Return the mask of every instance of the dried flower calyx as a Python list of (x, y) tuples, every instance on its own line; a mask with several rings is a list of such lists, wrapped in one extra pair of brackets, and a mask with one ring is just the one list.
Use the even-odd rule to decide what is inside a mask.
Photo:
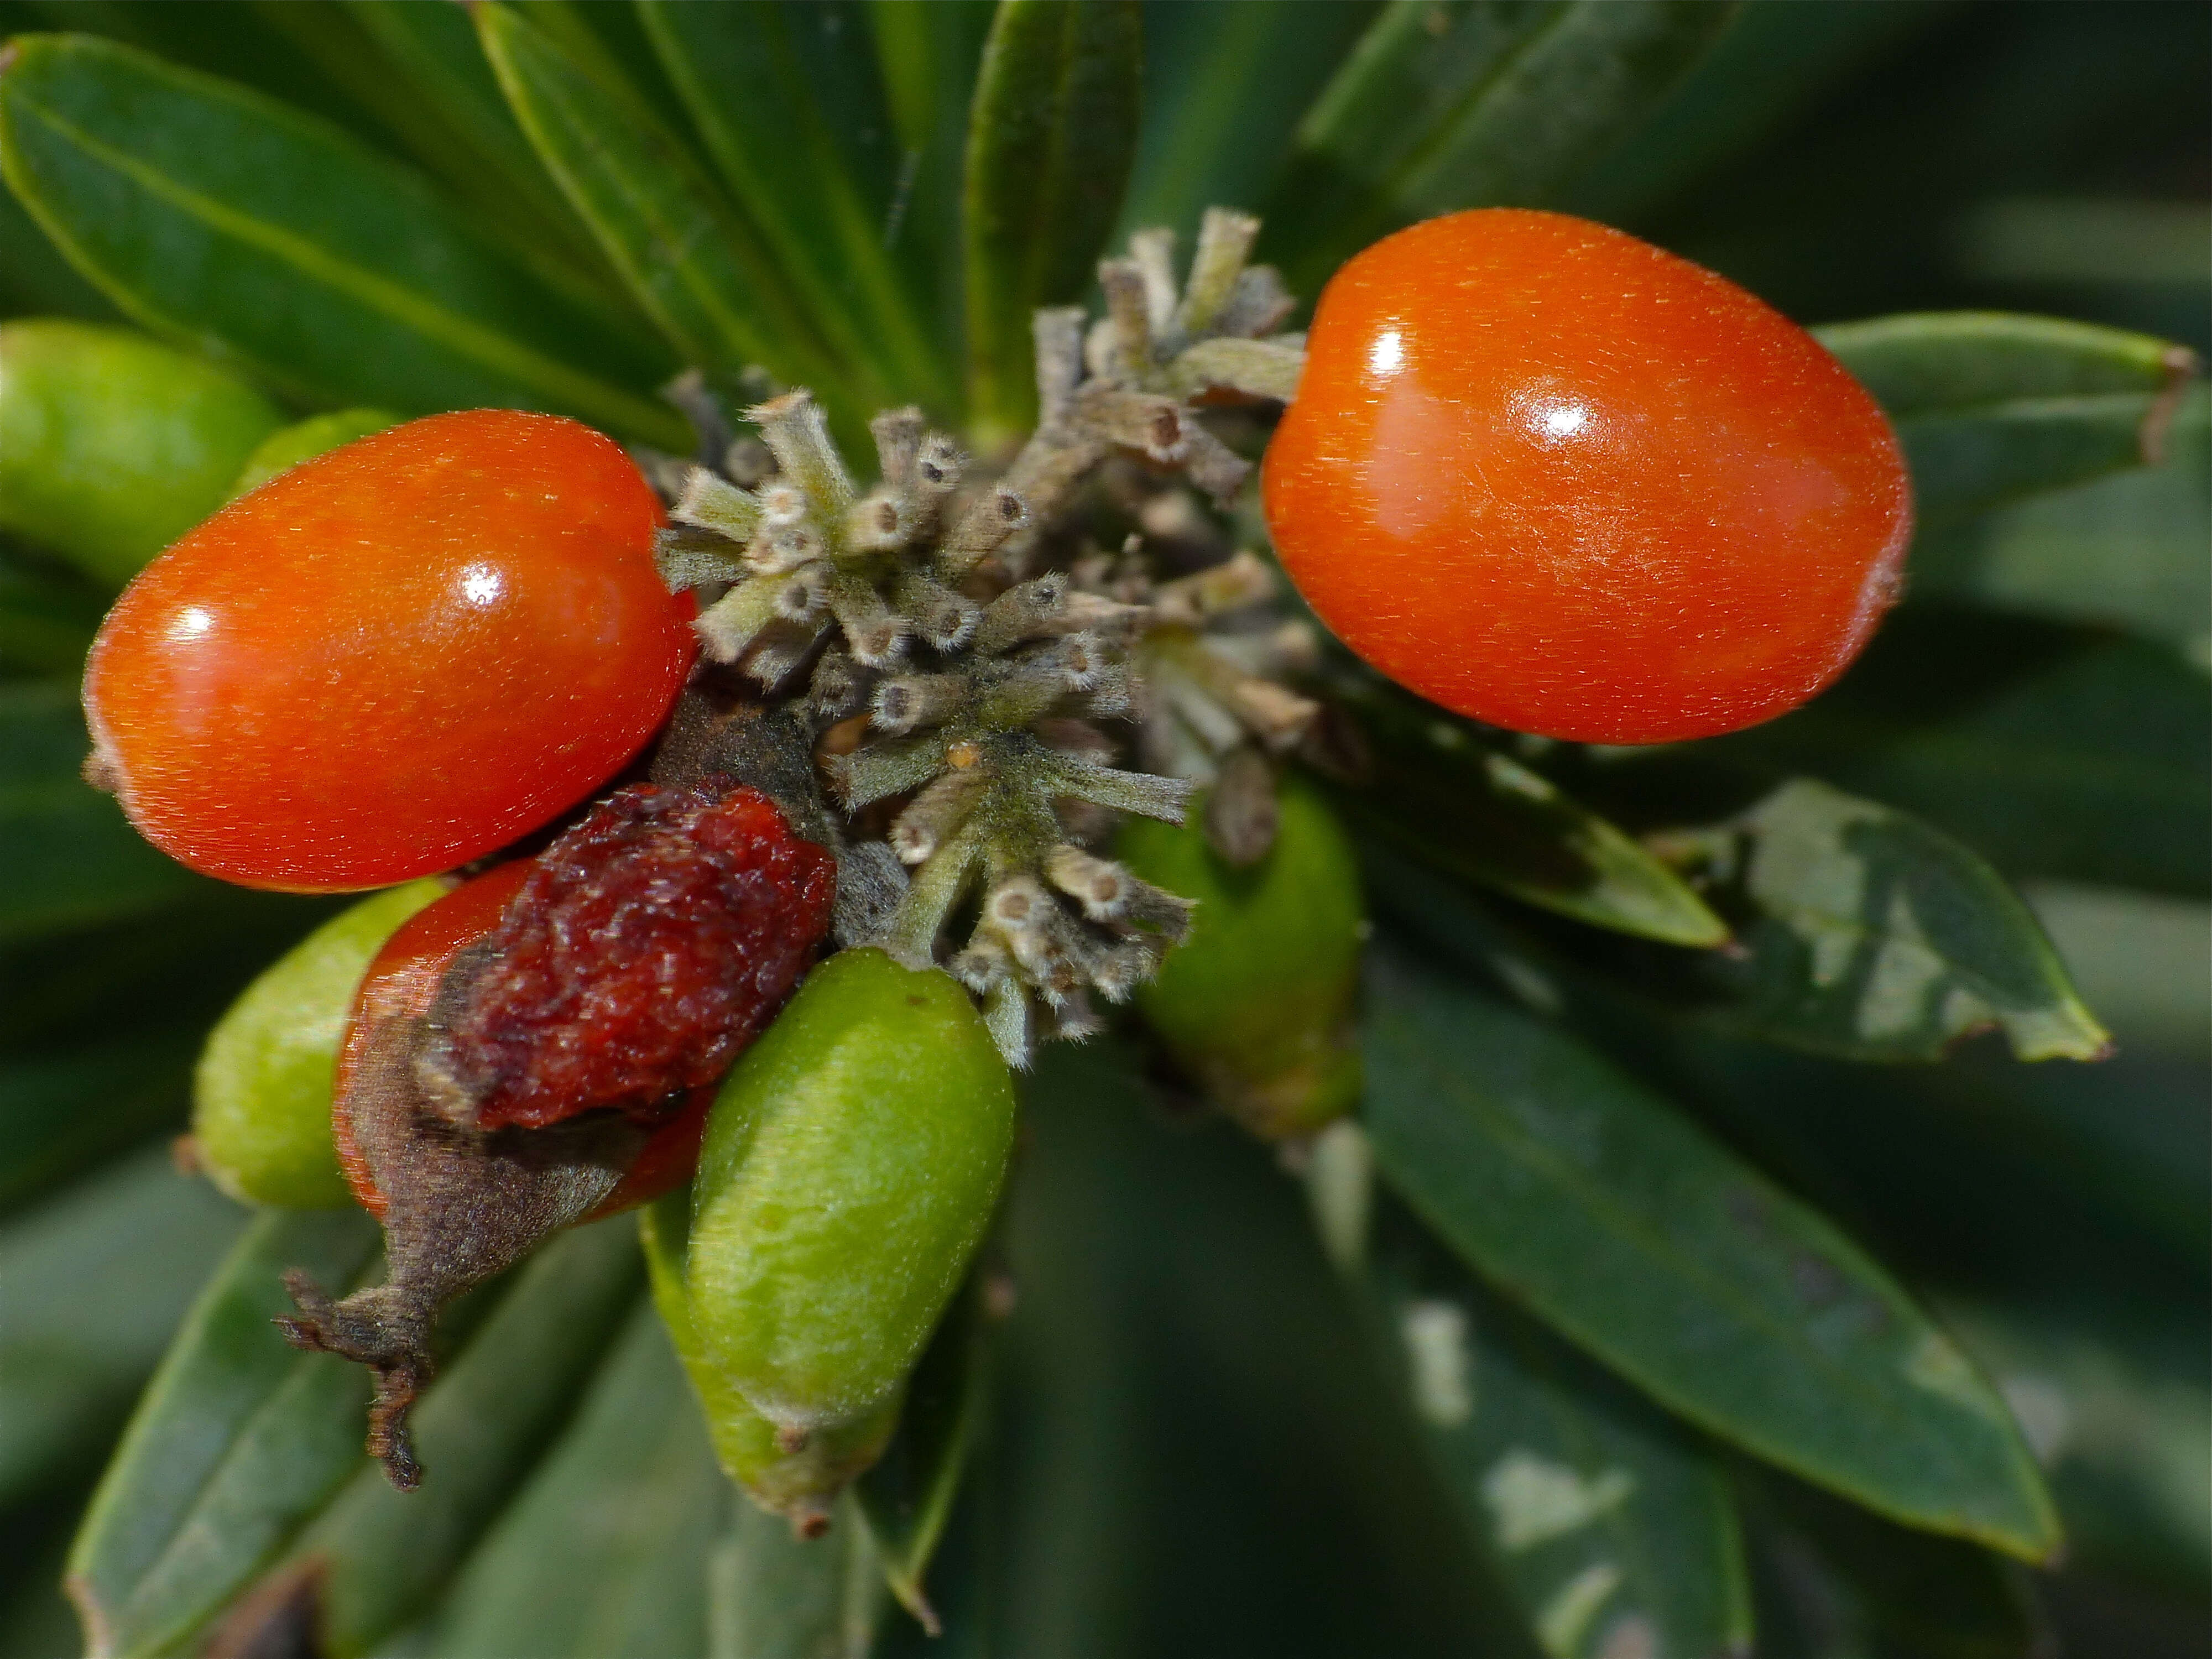
[[(1070, 538), (1071, 511), (1109, 462), (1135, 463), (1153, 495), (1170, 490), (1187, 517), (1200, 511), (1176, 477), (1225, 505), (1242, 489), (1251, 466), (1199, 420), (1193, 399), (1223, 393), (1280, 399), (1294, 390), (1302, 353), (1296, 336), (1261, 338), (1292, 307), (1273, 271), (1245, 264), (1257, 222), (1218, 210), (1207, 215), (1187, 283), (1177, 289), (1167, 232), (1140, 233), (1127, 256), (1100, 266), (1109, 310), (1093, 325), (1075, 308), (1036, 314), (1039, 427), (1000, 475), (989, 478), (915, 410), (889, 410), (872, 421), (878, 478), (865, 489), (854, 477), (809, 393), (795, 391), (750, 410), (774, 469), (750, 488), (702, 465), (681, 477), (660, 558), (671, 586), (700, 590), (699, 630), (709, 655), (801, 709), (823, 741), (829, 790), (862, 846), (884, 846), (911, 876), (870, 936), (910, 965), (941, 961), (977, 993), (1001, 1049), (1020, 1064), (1037, 1035), (1080, 1036), (1097, 1028), (1092, 997), (1123, 1000), (1184, 933), (1189, 908), (1086, 848), (1120, 813), (1180, 821), (1193, 788), (1242, 777), (1221, 837), (1252, 855), (1271, 824), (1267, 767), (1224, 763), (1294, 746), (1316, 711), (1277, 678), (1311, 656), (1311, 635), (1272, 612), (1273, 573), (1253, 554), (1164, 580), (1139, 526), (1112, 556)], [(1147, 771), (1114, 764), (1131, 734)]]

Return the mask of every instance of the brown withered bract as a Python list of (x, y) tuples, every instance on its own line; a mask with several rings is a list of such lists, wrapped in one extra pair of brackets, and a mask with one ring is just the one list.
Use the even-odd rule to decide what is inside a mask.
[(371, 1034), (366, 1055), (337, 1104), (386, 1201), (386, 1281), (334, 1302), (304, 1273), (290, 1273), (285, 1282), (300, 1311), (276, 1322), (296, 1346), (336, 1353), (368, 1365), (376, 1377), (368, 1444), (397, 1487), (411, 1489), (421, 1477), (405, 1432), (408, 1412), (433, 1373), (429, 1336), (438, 1310), (459, 1293), (517, 1263), (549, 1234), (585, 1217), (613, 1191), (646, 1141), (647, 1132), (612, 1112), (591, 1112), (546, 1129), (480, 1132), (453, 1125), (423, 1094), (416, 1063), (428, 1030), (424, 1020), (392, 1018)]
[[(422, 1478), (405, 1428), (410, 1410), (434, 1373), (430, 1340), (437, 1313), (458, 1295), (522, 1261), (547, 1235), (590, 1216), (621, 1184), (652, 1132), (619, 1112), (580, 1106), (578, 1115), (545, 1127), (480, 1127), (473, 1099), (445, 1060), (452, 1023), (466, 1016), (473, 985), (492, 963), (486, 942), (458, 951), (420, 1017), (386, 1018), (374, 1031), (333, 1109), (385, 1202), (386, 1281), (336, 1301), (301, 1273), (286, 1278), (298, 1311), (276, 1322), (295, 1346), (336, 1353), (369, 1366), (376, 1379), (368, 1444), (397, 1487), (411, 1489)], [(812, 730), (799, 712), (735, 693), (696, 688), (685, 693), (652, 763), (654, 783), (680, 788), (714, 776), (739, 778), (770, 798), (799, 837), (837, 850), (815, 777)], [(872, 870), (864, 855), (841, 873), (837, 936), (843, 941), (864, 933), (898, 898), (897, 865)]]

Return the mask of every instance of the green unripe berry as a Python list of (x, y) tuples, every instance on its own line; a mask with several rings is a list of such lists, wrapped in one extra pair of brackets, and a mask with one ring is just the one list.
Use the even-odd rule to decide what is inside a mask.
[(958, 1285), (991, 1218), (1011, 1150), (1016, 1108), (1011, 1074), (964, 989), (943, 971), (905, 969), (880, 951), (854, 948), (816, 968), (769, 1030), (743, 1054), (716, 1098), (696, 1181), (688, 1275), (690, 1308), (702, 1354), (752, 1407), (791, 1437), (853, 1424), (893, 1401)]
[(878, 1409), (851, 1422), (808, 1434), (796, 1445), (787, 1445), (775, 1425), (753, 1408), (702, 1349), (691, 1315), (685, 1280), (692, 1194), (684, 1188), (640, 1210), (640, 1228), (654, 1302), (699, 1399), (718, 1460), (727, 1474), (763, 1509), (787, 1517), (800, 1534), (811, 1535), (825, 1528), (833, 1501), (844, 1487), (879, 1460), (897, 1425), (904, 1390)]
[(1358, 1097), (1361, 1072), (1352, 1030), (1360, 953), (1366, 927), (1356, 856), (1344, 830), (1313, 787), (1292, 774), (1279, 781), (1278, 826), (1270, 850), (1249, 867), (1233, 867), (1208, 844), (1197, 811), (1181, 827), (1143, 818), (1125, 824), (1116, 850), (1134, 874), (1159, 887), (1197, 901), (1188, 935), (1136, 994), (1138, 1007), (1177, 1060), (1224, 1109), (1263, 1137), (1281, 1138), (1307, 1133), (1350, 1109)]
[(390, 889), (357, 902), (308, 935), (255, 979), (212, 1030), (196, 1071), (192, 1130), (198, 1161), (222, 1191), (242, 1202), (295, 1209), (340, 1208), (353, 1202), (333, 1146), (331, 1121), (335, 1068), (355, 991), (380, 946), (409, 917), (447, 890), (446, 883), (430, 878)]
[(257, 392), (213, 365), (126, 330), (62, 319), (33, 318), (0, 325), (0, 526), (71, 562), (103, 582), (119, 587), (152, 556), (223, 504), (249, 455), (284, 422), (281, 411)]
[(275, 431), (258, 446), (246, 459), (229, 493), (234, 497), (243, 495), (302, 462), (358, 439), (399, 424), (404, 417), (387, 411), (368, 408), (353, 408), (318, 415)]

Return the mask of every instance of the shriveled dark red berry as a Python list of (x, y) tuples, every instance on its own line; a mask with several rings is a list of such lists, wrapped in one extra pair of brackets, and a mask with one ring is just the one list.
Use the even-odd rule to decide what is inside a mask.
[(447, 1023), (438, 1063), (482, 1127), (543, 1127), (596, 1108), (616, 1108), (640, 1122), (656, 1122), (680, 1103), (681, 1092), (714, 1081), (788, 996), (831, 923), (836, 864), (825, 848), (795, 836), (777, 806), (758, 791), (717, 775), (682, 787), (639, 784), (620, 789), (543, 853), (486, 942), (485, 959)]

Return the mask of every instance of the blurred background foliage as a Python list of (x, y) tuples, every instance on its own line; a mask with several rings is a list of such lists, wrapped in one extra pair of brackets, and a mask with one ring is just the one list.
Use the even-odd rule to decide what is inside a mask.
[[(1655, 1536), (1734, 1504), (1750, 1540), (1741, 1601), (1773, 1659), (2206, 1654), (2212, 1605), (2212, 848), (2204, 814), (2212, 566), (2207, 560), (2208, 421), (2201, 387), (2179, 413), (2165, 462), (1925, 527), (1906, 604), (1843, 685), (1806, 711), (1705, 750), (1717, 762), (1808, 773), (1950, 831), (2021, 886), (2118, 1054), (2102, 1063), (2024, 1065), (1984, 1036), (1941, 1065), (1889, 1065), (1764, 1042), (1619, 996), (1669, 949), (1580, 932), (1534, 908), (1449, 887), (1370, 840), (1375, 907), (1415, 978), (1468, 979), (1569, 1024), (1856, 1238), (1932, 1304), (2000, 1390), (2042, 1466), (2070, 1538), (2063, 1562), (2042, 1571), (1890, 1524), (1711, 1444), (1657, 1413), (1382, 1215), (1366, 1293), (1332, 1274), (1297, 1184), (1111, 1044), (1045, 1060), (1004, 1249), (1020, 1292), (989, 1381), (992, 1424), (933, 1578), (952, 1632), (931, 1651), (1055, 1656), (1517, 1653), (1580, 1643), (1521, 1617), (1530, 1559), (1480, 1547), (1483, 1510), (1452, 1460), (1479, 1452), (1437, 1433), (1420, 1342), (1373, 1341), (1376, 1323), (1480, 1334), (1478, 1387), (1529, 1435), (1593, 1433), (1638, 1468)], [(2212, 352), (2212, 11), (2185, 0), (1760, 0), (1724, 18), (1653, 112), (1550, 185), (1544, 202), (1617, 223), (1723, 271), (1808, 325), (1957, 307), (2039, 312), (2135, 329)], [(107, 595), (27, 548), (0, 549), (0, 1659), (52, 1659), (80, 1645), (55, 1583), (93, 1483), (172, 1332), (247, 1224), (241, 1212), (167, 1167), (201, 1033), (253, 972), (328, 911), (313, 902), (221, 891), (134, 846), (108, 806), (70, 781), (81, 744), (70, 679)], [(431, 1654), (749, 1651), (744, 1608), (837, 1590), (835, 1551), (787, 1561), (708, 1468), (672, 1358), (641, 1305), (626, 1220), (569, 1238), (474, 1316), (510, 1328), (510, 1370), (470, 1359), (504, 1427), (451, 1510), (392, 1511), (372, 1482), (301, 1497), (324, 1547), (380, 1565), (334, 1616), (365, 1650)], [(621, 295), (623, 281), (501, 110), (482, 64), (433, 124), (332, 44), (313, 7), (240, 1), (0, 0), (0, 31), (84, 31), (270, 93), (433, 176), (493, 235), (539, 249), (546, 280), (574, 295)], [(1143, 109), (1121, 226), (1191, 225), (1204, 205), (1299, 199), (1278, 167), (1288, 131), (1377, 14), (1367, 5), (1146, 4)], [(897, 4), (876, 9), (898, 120), (957, 131), (988, 7), (945, 8), (926, 29)], [(618, 65), (684, 143), (714, 152), (631, 10), (591, 3), (530, 8), (534, 22)], [(0, 315), (118, 315), (0, 191)], [(1639, 800), (1687, 786), (1618, 757), (1517, 751), (1632, 830)], [(939, 145), (908, 210), (949, 223), (959, 180)], [(920, 291), (939, 325), (960, 315), (951, 235)], [(368, 1244), (340, 1224), (313, 1247), (359, 1267)], [(891, 165), (866, 133), (842, 133), (865, 179)], [(1680, 1616), (1742, 1634), (1734, 1603)], [(640, 374), (676, 361), (640, 335)], [(310, 1249), (256, 1223), (270, 1252)]]

